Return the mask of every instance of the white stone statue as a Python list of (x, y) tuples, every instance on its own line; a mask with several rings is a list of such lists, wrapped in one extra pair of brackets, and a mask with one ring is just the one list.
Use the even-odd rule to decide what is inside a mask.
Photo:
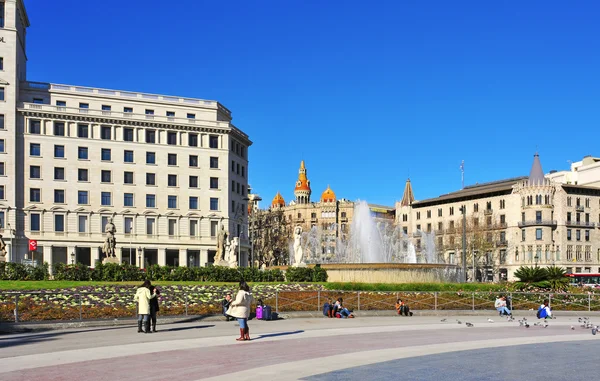
[(3, 237), (0, 233), (0, 262), (5, 262), (6, 260), (6, 245), (3, 239)]
[(294, 230), (294, 242), (293, 246), (294, 252), (294, 266), (296, 267), (300, 266), (304, 264), (302, 261), (303, 254), (302, 241), (302, 229), (300, 226), (296, 226)]
[(237, 267), (238, 261), (237, 257), (239, 244), (239, 239), (238, 237), (234, 237), (230, 242), (228, 246), (228, 248), (226, 260), (228, 262), (228, 266), (233, 268)]
[(102, 250), (104, 254), (105, 254), (107, 258), (112, 257), (116, 257), (115, 249), (116, 247), (116, 241), (115, 237), (116, 229), (112, 218), (109, 218), (108, 222), (105, 227), (106, 238)]
[(223, 225), (221, 223), (221, 228), (218, 234), (217, 246), (217, 250), (215, 255), (214, 262), (215, 264), (219, 264), (223, 259), (226, 254), (226, 246), (228, 243), (228, 234), (225, 230)]

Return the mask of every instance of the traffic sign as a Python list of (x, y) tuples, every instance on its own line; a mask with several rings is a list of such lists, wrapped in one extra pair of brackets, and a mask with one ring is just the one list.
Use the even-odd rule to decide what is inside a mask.
[(37, 241), (35, 240), (29, 240), (29, 251), (36, 251), (37, 249)]

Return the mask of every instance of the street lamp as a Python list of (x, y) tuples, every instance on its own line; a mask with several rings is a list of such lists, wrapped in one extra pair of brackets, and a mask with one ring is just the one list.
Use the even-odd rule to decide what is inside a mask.
[(141, 260), (142, 254), (142, 250), (141, 245), (140, 248), (139, 246), (137, 250), (138, 252), (138, 267), (141, 268), (142, 268), (142, 264)]
[(189, 257), (189, 267), (193, 267), (193, 262), (194, 258), (191, 254)]
[(538, 260), (540, 259), (537, 253), (536, 254), (534, 257), (535, 265), (536, 269), (538, 266)]
[(9, 262), (13, 261), (12, 257), (13, 245), (13, 239), (15, 232), (11, 227), (11, 223), (7, 223), (7, 226), (9, 230), (10, 236), (10, 243), (11, 241), (10, 249), (8, 255), (8, 262)]
[(71, 264), (74, 265), (75, 261), (75, 253), (73, 250), (70, 256), (71, 256)]
[(459, 209), (462, 213), (463, 217), (462, 236), (462, 270), (464, 278), (464, 281), (466, 284), (467, 280), (467, 274), (466, 253), (466, 208), (463, 204)]

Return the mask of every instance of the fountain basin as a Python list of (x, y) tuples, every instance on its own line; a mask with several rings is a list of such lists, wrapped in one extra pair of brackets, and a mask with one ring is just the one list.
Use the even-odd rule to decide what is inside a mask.
[[(321, 264), (320, 266), (327, 271), (328, 277), (328, 282), (376, 283), (456, 283), (460, 281), (462, 271), (460, 267), (456, 265), (442, 264), (433, 264), (391, 263), (340, 263), (338, 264)], [(278, 266), (282, 271), (286, 270), (288, 266)], [(314, 264), (309, 264), (308, 267), (314, 267)]]

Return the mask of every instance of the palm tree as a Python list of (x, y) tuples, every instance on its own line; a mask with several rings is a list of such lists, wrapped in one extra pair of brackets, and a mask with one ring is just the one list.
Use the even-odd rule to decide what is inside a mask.
[(516, 270), (514, 274), (519, 280), (516, 284), (517, 288), (525, 288), (530, 286), (537, 287), (545, 288), (550, 287), (550, 283), (548, 281), (548, 271), (544, 268), (523, 266)]
[(546, 268), (547, 275), (547, 279), (550, 285), (553, 290), (563, 290), (567, 288), (569, 281), (566, 275), (566, 269), (559, 267), (553, 265), (553, 266)]

